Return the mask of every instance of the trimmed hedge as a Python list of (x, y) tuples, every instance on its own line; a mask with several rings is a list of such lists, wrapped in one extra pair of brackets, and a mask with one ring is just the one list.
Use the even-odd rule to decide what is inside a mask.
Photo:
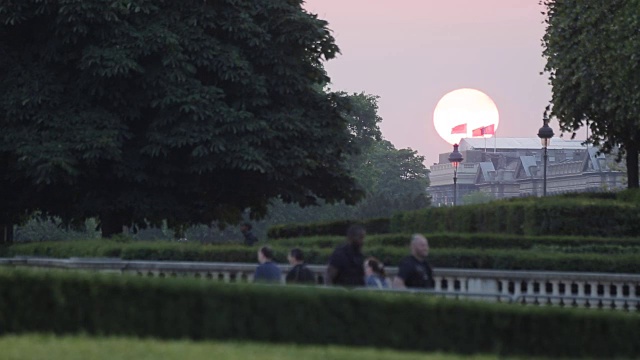
[(448, 232), (471, 233), (497, 233), (520, 234), (535, 236), (548, 235), (616, 236), (614, 237), (635, 236), (640, 232), (640, 206), (636, 203), (594, 198), (576, 198), (557, 197), (551, 198), (522, 199), (490, 202), (486, 204), (451, 207), (430, 208), (409, 212), (397, 213), (391, 218), (390, 233), (423, 232), (429, 233)]
[(226, 339), (305, 344), (334, 344), (425, 351), (438, 351), (468, 354), (481, 353), (559, 357), (632, 357), (640, 353), (640, 342), (636, 341), (640, 317), (616, 312), (597, 312), (586, 310), (524, 307), (517, 305), (496, 304), (436, 299), (407, 294), (393, 294), (294, 287), (216, 284), (186, 279), (144, 279), (125, 276), (90, 275), (71, 272), (28, 272), (0, 270), (0, 333), (53, 332), (57, 334), (78, 333), (105, 336), (119, 335), (176, 339)]
[(385, 234), (390, 232), (390, 219), (386, 218), (374, 218), (376, 219), (358, 220), (345, 220), (321, 223), (303, 224), (294, 224), (273, 226), (268, 229), (267, 236), (269, 239), (297, 237), (319, 235), (328, 235), (345, 236), (349, 226), (353, 224), (359, 224), (364, 226), (368, 234)]
[[(174, 261), (232, 262), (243, 262), (252, 263), (257, 261), (257, 250), (262, 244), (250, 247), (242, 245), (221, 245), (190, 243), (184, 243), (160, 241), (146, 242), (140, 241), (124, 243), (105, 240), (95, 241), (38, 242), (14, 244), (5, 250), (5, 256), (9, 257), (22, 256), (40, 256), (58, 258), (80, 257), (89, 258), (93, 257), (102, 258), (120, 258), (124, 260)], [(331, 249), (305, 249), (305, 255), (311, 261), (318, 261), (325, 262)], [(290, 248), (273, 247), (276, 260), (285, 262)]]
[[(626, 247), (640, 247), (640, 238), (616, 238), (569, 236), (526, 236), (511, 234), (499, 234), (477, 233), (473, 234), (457, 233), (433, 233), (424, 235), (429, 239), (429, 243), (432, 249), (445, 248), (457, 248), (512, 249), (530, 249), (537, 246), (551, 246), (580, 247), (591, 246), (594, 252), (598, 252), (600, 248), (615, 246)], [(278, 246), (325, 248), (331, 248), (345, 241), (344, 237), (336, 236), (314, 236), (308, 237), (277, 239), (271, 241)], [(408, 247), (411, 234), (385, 234), (383, 235), (367, 235), (365, 242), (366, 246), (373, 246)]]
[[(526, 270), (573, 271), (595, 272), (640, 273), (640, 253), (609, 254), (605, 256), (599, 253), (585, 253), (570, 254), (528, 250), (510, 249), (433, 248), (429, 256), (430, 263), (436, 267), (482, 269)], [(31, 256), (45, 256), (62, 258), (95, 256), (100, 257), (117, 254), (116, 256), (126, 260), (161, 260), (184, 261), (235, 262), (253, 263), (257, 261), (256, 254), (257, 247), (248, 247), (236, 245), (228, 245), (220, 246), (163, 242), (109, 243), (97, 242), (62, 242), (21, 244), (10, 247), (10, 256), (26, 255)], [(408, 249), (403, 247), (365, 245), (364, 253), (378, 258), (390, 266), (396, 266), (408, 253)], [(304, 248), (306, 261), (311, 264), (326, 264), (333, 248)], [(281, 262), (286, 262), (286, 256), (291, 247), (274, 246), (275, 260)], [(85, 243), (94, 243), (97, 249), (92, 249)]]

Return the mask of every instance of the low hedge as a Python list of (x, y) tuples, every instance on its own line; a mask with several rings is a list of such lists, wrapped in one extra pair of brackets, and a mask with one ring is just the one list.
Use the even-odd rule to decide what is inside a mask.
[[(640, 238), (620, 237), (611, 238), (601, 237), (566, 236), (527, 236), (511, 234), (499, 234), (477, 233), (473, 234), (455, 233), (434, 233), (425, 235), (429, 240), (430, 248), (457, 248), (512, 249), (530, 249), (537, 246), (580, 247), (591, 246), (596, 253), (599, 247), (609, 247), (613, 246), (628, 247), (640, 247)], [(331, 248), (345, 241), (345, 236), (312, 236), (305, 237), (278, 239), (271, 240), (272, 244), (291, 247), (295, 246), (319, 248)], [(365, 242), (367, 246), (386, 246), (407, 248), (412, 234), (399, 234), (367, 235)]]
[[(609, 254), (605, 255), (584, 253), (570, 254), (528, 250), (510, 249), (433, 248), (429, 256), (430, 263), (436, 267), (453, 268), (522, 270), (576, 271), (593, 272), (640, 273), (640, 253)], [(256, 247), (248, 247), (237, 245), (207, 245), (160, 242), (118, 243), (106, 245), (96, 240), (97, 250), (92, 250), (82, 242), (64, 242), (20, 244), (11, 247), (9, 256), (45, 256), (62, 258), (95, 256), (102, 257), (115, 254), (124, 260), (161, 260), (184, 261), (235, 262), (256, 263)], [(408, 253), (408, 249), (394, 246), (377, 246), (365, 245), (364, 254), (375, 256), (390, 266), (396, 266)], [(307, 262), (313, 264), (326, 264), (333, 248), (303, 248)], [(273, 246), (277, 262), (286, 262), (286, 256), (291, 247), (285, 246)], [(119, 250), (114, 249), (116, 245), (120, 246)]]
[(536, 236), (545, 235), (569, 235), (614, 237), (635, 236), (640, 232), (640, 206), (636, 203), (595, 198), (581, 198), (551, 197), (547, 198), (524, 199), (497, 201), (485, 204), (451, 207), (430, 208), (409, 212), (396, 213), (391, 219), (390, 232), (395, 233), (417, 232), (434, 233), (442, 232), (519, 234)]
[(345, 236), (349, 226), (353, 224), (359, 224), (364, 226), (368, 234), (384, 234), (389, 233), (390, 227), (390, 219), (386, 218), (374, 218), (376, 219), (358, 220), (343, 220), (330, 222), (306, 224), (297, 224), (279, 225), (273, 226), (268, 229), (267, 236), (269, 239), (298, 237), (320, 235), (336, 235)]
[(85, 333), (90, 335), (155, 337), (165, 339), (225, 339), (304, 344), (333, 344), (424, 351), (437, 351), (467, 354), (480, 353), (558, 357), (633, 357), (640, 353), (640, 342), (636, 341), (640, 317), (616, 312), (596, 312), (588, 310), (525, 307), (514, 305), (436, 299), (407, 294), (393, 294), (294, 287), (218, 284), (186, 279), (142, 279), (138, 277), (94, 275), (76, 273), (9, 271), (1, 270), (0, 279), (0, 333), (51, 332), (58, 334)]

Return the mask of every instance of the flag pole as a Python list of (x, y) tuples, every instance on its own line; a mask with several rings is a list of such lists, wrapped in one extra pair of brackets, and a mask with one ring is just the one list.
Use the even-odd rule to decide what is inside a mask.
[(497, 131), (494, 130), (494, 153), (496, 153), (496, 145)]

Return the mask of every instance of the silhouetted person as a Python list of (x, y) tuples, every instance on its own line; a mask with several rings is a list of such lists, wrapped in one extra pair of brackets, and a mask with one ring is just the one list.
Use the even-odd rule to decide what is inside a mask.
[(433, 277), (433, 272), (431, 266), (427, 263), (426, 259), (429, 253), (429, 247), (427, 239), (422, 234), (414, 234), (411, 239), (411, 255), (404, 258), (400, 263), (398, 267), (398, 273), (393, 283), (393, 288), (433, 288), (435, 284)]
[(240, 228), (241, 231), (244, 237), (244, 244), (248, 246), (252, 246), (254, 244), (258, 242), (258, 240), (256, 236), (252, 233), (252, 225), (249, 223), (243, 223)]
[(352, 286), (364, 286), (364, 257), (361, 251), (366, 233), (365, 229), (359, 225), (351, 225), (347, 231), (347, 243), (336, 248), (330, 257), (327, 272), (327, 284), (331, 285)]
[(304, 260), (304, 254), (301, 249), (297, 248), (293, 248), (289, 253), (288, 258), (289, 263), (293, 266), (286, 276), (286, 284), (315, 284), (315, 277), (312, 271), (305, 265)]
[(273, 260), (273, 251), (268, 246), (264, 246), (259, 249), (257, 254), (258, 260), (260, 264), (256, 269), (254, 277), (254, 282), (271, 282), (276, 283), (280, 282), (281, 278), (282, 271), (278, 266)]

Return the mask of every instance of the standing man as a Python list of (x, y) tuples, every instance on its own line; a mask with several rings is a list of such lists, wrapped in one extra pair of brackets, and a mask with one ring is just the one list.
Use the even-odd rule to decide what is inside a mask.
[(254, 277), (254, 282), (264, 282), (279, 283), (281, 280), (281, 270), (278, 266), (273, 260), (273, 252), (270, 247), (264, 246), (259, 249), (257, 254), (259, 265), (256, 270)]
[(244, 237), (244, 244), (248, 246), (252, 246), (254, 244), (258, 241), (257, 237), (252, 233), (252, 225), (249, 223), (243, 223), (240, 228), (241, 231)]
[(420, 288), (427, 289), (435, 287), (432, 268), (426, 261), (429, 251), (429, 247), (427, 239), (422, 234), (414, 234), (411, 239), (411, 255), (404, 258), (400, 263), (398, 267), (398, 273), (394, 280), (393, 285), (394, 288)]
[(364, 261), (364, 257), (361, 251), (366, 233), (365, 229), (359, 225), (351, 225), (347, 231), (347, 243), (336, 248), (330, 257), (327, 272), (327, 285), (353, 286), (365, 286)]

